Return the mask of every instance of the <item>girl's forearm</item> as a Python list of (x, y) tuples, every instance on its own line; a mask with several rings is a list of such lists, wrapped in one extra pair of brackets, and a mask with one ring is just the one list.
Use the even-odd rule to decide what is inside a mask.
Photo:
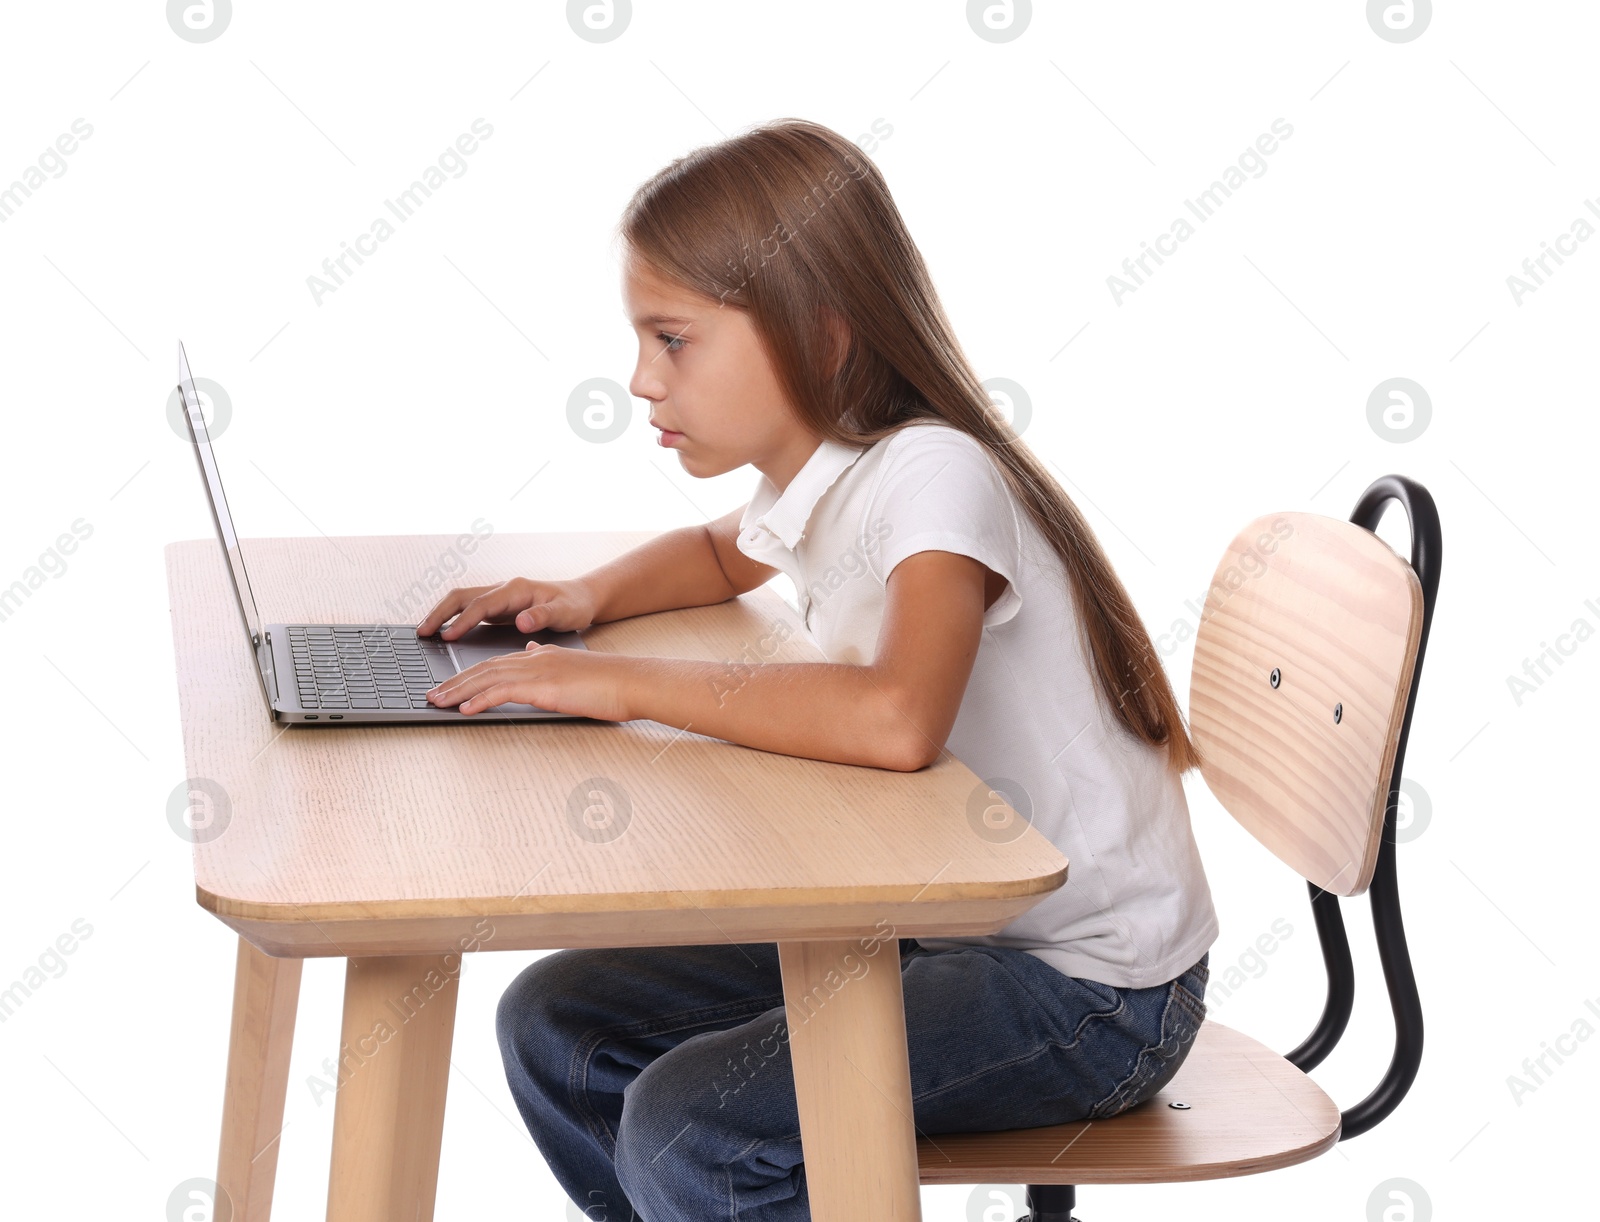
[(723, 571), (707, 529), (703, 526), (691, 526), (667, 531), (584, 575), (580, 580), (593, 591), (596, 609), (595, 624), (661, 611), (721, 602), (736, 595)]
[(639, 657), (630, 658), (623, 699), (630, 718), (645, 718), (766, 751), (844, 763), (908, 771), (923, 767), (939, 750), (908, 711), (881, 684), (881, 678), (869, 668), (836, 663), (730, 663)]

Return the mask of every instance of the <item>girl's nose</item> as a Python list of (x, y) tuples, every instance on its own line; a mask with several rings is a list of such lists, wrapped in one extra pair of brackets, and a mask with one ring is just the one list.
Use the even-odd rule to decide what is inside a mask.
[(629, 385), (629, 391), (633, 396), (655, 402), (665, 397), (665, 388), (660, 378), (645, 360), (641, 359), (634, 372)]

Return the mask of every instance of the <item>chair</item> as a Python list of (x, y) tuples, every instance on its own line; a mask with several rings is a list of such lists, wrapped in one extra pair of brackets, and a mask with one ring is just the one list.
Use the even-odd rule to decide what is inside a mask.
[[(1153, 1097), (1111, 1119), (1001, 1132), (944, 1134), (918, 1140), (920, 1182), (925, 1184), (1024, 1183), (1030, 1212), (1021, 1222), (1071, 1222), (1076, 1185), (1175, 1182), (1249, 1175), (1307, 1161), (1374, 1127), (1400, 1103), (1416, 1075), (1422, 1050), (1422, 1014), (1404, 932), (1396, 883), (1395, 824), (1404, 753), (1439, 579), (1442, 537), (1434, 503), (1425, 487), (1401, 475), (1384, 475), (1365, 490), (1348, 521), (1290, 511), (1256, 519), (1233, 540), (1216, 571), (1197, 632), (1190, 696), (1190, 722), (1207, 786), (1240, 824), (1307, 882), (1329, 982), (1322, 1017), (1306, 1040), (1283, 1057), (1229, 1026), (1206, 1020), (1175, 1077)], [(1306, 1075), (1337, 1045), (1352, 1011), (1355, 975), (1338, 899), (1367, 892), (1396, 1030), (1393, 1060), (1370, 1095), (1344, 1112)], [(1372, 532), (1390, 500), (1405, 508), (1412, 536), (1410, 565)]]

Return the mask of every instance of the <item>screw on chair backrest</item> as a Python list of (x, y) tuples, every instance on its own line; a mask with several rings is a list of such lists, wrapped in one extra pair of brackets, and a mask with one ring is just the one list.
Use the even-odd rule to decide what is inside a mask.
[[(1328, 998), (1318, 1028), (1286, 1058), (1306, 1072), (1326, 1056), (1346, 1027), (1353, 1002), (1354, 974), (1337, 898), (1370, 891), (1375, 928), (1396, 1024), (1396, 1050), (1388, 1073), (1372, 1094), (1344, 1114), (1341, 1137), (1355, 1136), (1382, 1120), (1404, 1096), (1420, 1062), (1422, 1020), (1402, 925), (1394, 869), (1395, 816), (1405, 748), (1438, 580), (1441, 545), (1437, 514), (1425, 487), (1393, 474), (1369, 486), (1349, 521), (1290, 511), (1257, 519), (1235, 536), (1216, 571), (1197, 633), (1190, 694), (1190, 721), (1204, 780), (1226, 810), (1261, 843), (1308, 882), (1329, 978)], [(1387, 501), (1400, 500), (1411, 524), (1413, 551), (1410, 565), (1372, 532)]]
[(1190, 704), (1192, 729), (1207, 785), (1233, 817), (1275, 855), (1309, 881), (1340, 896), (1365, 892), (1377, 860), (1393, 763), (1421, 630), (1423, 603), (1420, 583), (1410, 567), (1377, 536), (1353, 523), (1311, 514), (1286, 512), (1258, 519), (1243, 529), (1226, 550), (1208, 593), (1195, 647)]

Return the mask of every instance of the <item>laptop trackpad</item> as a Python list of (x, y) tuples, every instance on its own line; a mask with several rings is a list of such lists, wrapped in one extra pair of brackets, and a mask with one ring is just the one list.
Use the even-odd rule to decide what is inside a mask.
[[(522, 632), (513, 625), (478, 625), (453, 641), (441, 642), (438, 637), (418, 639), (424, 642), (445, 644), (463, 670), (490, 658), (512, 653), (524, 653), (527, 643), (554, 644), (569, 648), (586, 649), (579, 633), (545, 629), (529, 635)], [(440, 680), (448, 675), (436, 675)]]

